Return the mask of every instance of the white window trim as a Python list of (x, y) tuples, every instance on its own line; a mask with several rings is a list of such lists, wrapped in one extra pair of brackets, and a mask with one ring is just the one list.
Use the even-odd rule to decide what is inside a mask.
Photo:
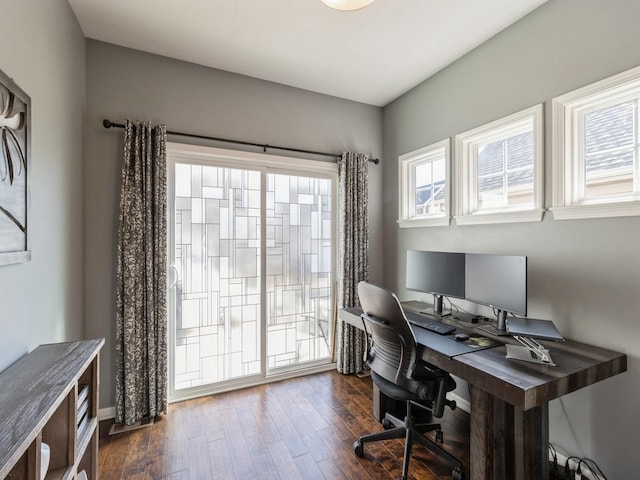
[[(455, 137), (456, 177), (456, 195), (457, 215), (454, 217), (458, 225), (509, 223), (542, 221), (544, 213), (544, 145), (543, 116), (543, 105), (542, 103), (460, 134)], [(506, 137), (505, 135), (517, 133), (524, 123), (533, 120), (534, 150), (534, 208), (524, 208), (512, 207), (494, 211), (475, 211), (476, 185), (476, 167), (473, 152), (476, 144), (495, 141)]]
[(579, 117), (581, 113), (600, 105), (604, 108), (605, 104), (623, 101), (631, 96), (637, 97), (640, 90), (640, 66), (629, 70), (552, 99), (552, 108), (553, 128), (552, 132), (553, 170), (553, 205), (551, 209), (556, 220), (614, 217), (640, 216), (640, 199), (637, 194), (630, 194), (622, 197), (618, 195), (594, 200), (579, 200), (579, 183), (580, 175), (576, 164), (579, 147)]
[[(439, 226), (449, 226), (451, 217), (451, 211), (450, 166), (451, 162), (450, 155), (451, 143), (449, 138), (443, 140), (399, 156), (399, 218), (398, 223), (400, 228)], [(412, 216), (412, 204), (415, 204), (415, 179), (412, 174), (414, 165), (435, 157), (441, 158), (444, 153), (445, 163), (445, 212), (441, 215), (435, 216)]]

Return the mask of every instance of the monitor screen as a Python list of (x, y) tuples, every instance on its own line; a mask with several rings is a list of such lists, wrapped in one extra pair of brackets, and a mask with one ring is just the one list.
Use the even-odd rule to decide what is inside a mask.
[(465, 253), (458, 253), (426, 251), (408, 250), (407, 255), (406, 282), (406, 289), (432, 294), (436, 297), (434, 301), (435, 314), (442, 314), (442, 304), (441, 300), (443, 296), (459, 298), (465, 298)]
[(466, 261), (465, 284), (466, 299), (472, 302), (492, 307), (501, 312), (507, 312), (526, 316), (527, 312), (527, 258), (523, 256), (515, 256), (480, 254), (466, 254)]

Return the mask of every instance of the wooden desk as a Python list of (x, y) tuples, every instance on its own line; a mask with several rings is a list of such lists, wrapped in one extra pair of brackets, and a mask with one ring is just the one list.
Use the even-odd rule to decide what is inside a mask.
[[(506, 349), (504, 345), (461, 355), (450, 358), (424, 344), (420, 344), (422, 359), (469, 383), (471, 392), (470, 480), (484, 479), (490, 480), (507, 479), (537, 480), (549, 478), (548, 453), (549, 432), (548, 419), (548, 402), (554, 399), (623, 372), (627, 370), (627, 358), (624, 354), (573, 341), (567, 339), (564, 343), (540, 342), (548, 347), (557, 367), (551, 367), (506, 358)], [(363, 328), (360, 309), (349, 308), (339, 311), (339, 318), (359, 328)], [(384, 396), (374, 387), (374, 415), (380, 420), (384, 413)], [(459, 330), (473, 332), (478, 325), (447, 319), (447, 323), (455, 323)], [(405, 302), (404, 308), (414, 310), (424, 306), (415, 302)], [(518, 343), (510, 337), (494, 337), (505, 343)], [(479, 334), (488, 335), (480, 330)]]

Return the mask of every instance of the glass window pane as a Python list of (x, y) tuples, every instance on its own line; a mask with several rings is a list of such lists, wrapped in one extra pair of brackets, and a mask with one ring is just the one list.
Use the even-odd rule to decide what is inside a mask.
[(533, 192), (533, 167), (534, 159), (533, 130), (485, 145), (478, 149), (478, 176), (477, 180), (478, 196), (477, 210), (491, 210), (516, 206), (533, 206), (534, 197)]
[(587, 156), (585, 160), (585, 165), (587, 178), (605, 174), (609, 171), (614, 175), (616, 174), (615, 170), (622, 168), (633, 166), (634, 158), (634, 154), (633, 149), (628, 149), (630, 150), (605, 153)]
[(504, 140), (499, 141), (478, 147), (477, 160), (477, 169), (479, 177), (500, 173), (504, 170)]
[(506, 141), (507, 145), (507, 157), (506, 162), (507, 170), (511, 170), (525, 168), (529, 168), (533, 166), (534, 158), (534, 143), (533, 132), (529, 131), (522, 134), (511, 137)]
[(432, 192), (433, 190), (431, 185), (427, 185), (416, 189), (415, 202), (415, 215), (419, 216), (421, 215), (425, 215), (428, 213), (430, 201), (432, 197)]
[(478, 179), (478, 209), (492, 209), (504, 206), (504, 177), (501, 175), (493, 175)]
[(413, 170), (416, 188), (415, 195), (415, 215), (420, 216), (427, 215), (429, 211), (429, 207), (432, 202), (433, 190), (433, 186), (432, 165), (430, 161), (416, 165)]
[(516, 189), (519, 190), (525, 190), (533, 191), (533, 179), (534, 181), (533, 169), (531, 169), (512, 172), (507, 173), (507, 180), (508, 190), (511, 191)]
[(533, 208), (534, 204), (534, 191), (533, 187), (534, 179), (533, 168), (507, 173), (507, 204), (512, 207), (526, 207)]
[(441, 215), (445, 212), (446, 190), (446, 169), (445, 158), (437, 160), (423, 162), (414, 167), (414, 175), (416, 188), (415, 193), (415, 216), (432, 215)]
[(446, 177), (446, 166), (445, 159), (443, 158), (432, 162), (433, 170), (433, 180), (436, 185), (440, 184), (444, 184)]
[(478, 179), (478, 190), (480, 193), (493, 194), (502, 194), (504, 184), (504, 180), (502, 175), (494, 175)]
[(416, 188), (420, 188), (427, 185), (429, 186), (433, 183), (432, 166), (432, 162), (426, 162), (417, 165), (414, 169), (414, 175)]
[(633, 183), (633, 167), (635, 155), (634, 150), (628, 150), (588, 156), (585, 161), (586, 168), (585, 195), (586, 198), (592, 198), (633, 192), (634, 188)]
[(598, 110), (585, 115), (585, 150), (588, 155), (598, 152), (628, 146), (633, 146), (634, 138), (634, 103), (631, 101)]

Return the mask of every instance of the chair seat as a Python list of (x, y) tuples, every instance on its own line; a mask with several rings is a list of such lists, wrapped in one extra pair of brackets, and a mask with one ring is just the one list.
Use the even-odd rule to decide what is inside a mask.
[(402, 401), (410, 401), (408, 400), (419, 401), (418, 397), (413, 393), (401, 387), (394, 383), (388, 381), (372, 370), (371, 375), (373, 382), (376, 384), (383, 394), (392, 399)]

